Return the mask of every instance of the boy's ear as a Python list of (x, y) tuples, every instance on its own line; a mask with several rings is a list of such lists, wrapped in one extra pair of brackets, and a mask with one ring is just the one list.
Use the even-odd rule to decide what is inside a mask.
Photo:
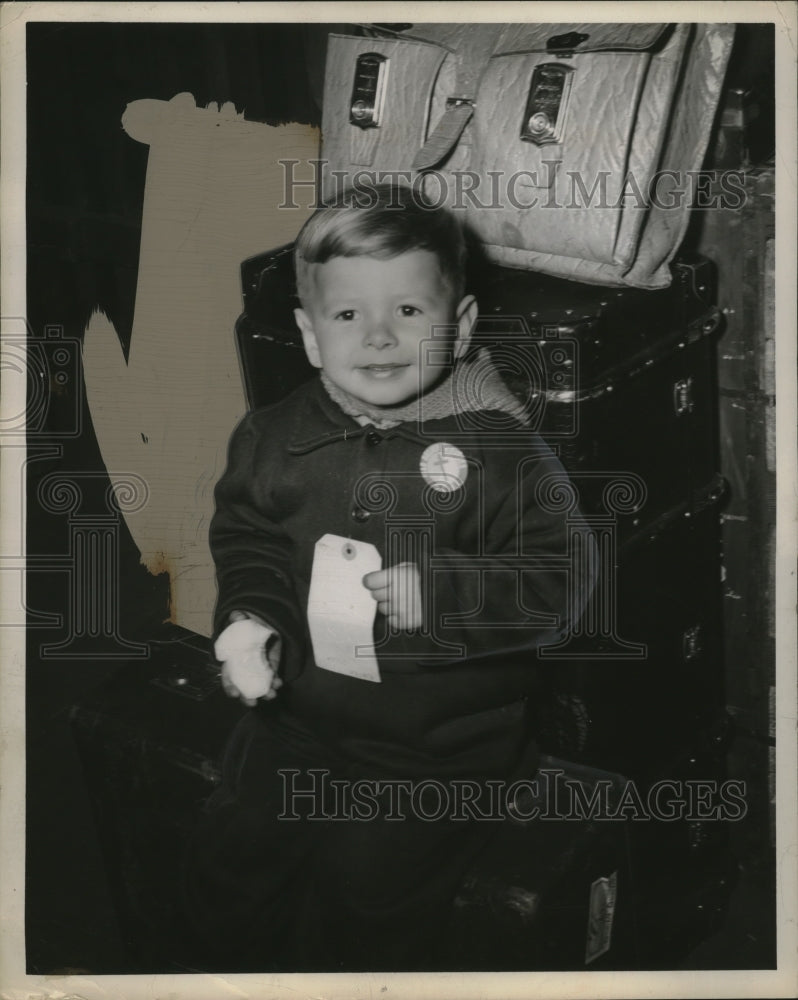
[(310, 318), (302, 308), (298, 308), (294, 310), (295, 321), (302, 335), (303, 343), (306, 354), (309, 361), (314, 367), (321, 368), (322, 364), (317, 341)]
[(454, 345), (454, 355), (455, 359), (461, 358), (467, 350), (478, 314), (478, 305), (474, 295), (467, 295), (460, 302), (456, 311), (456, 318), (458, 329), (457, 335)]

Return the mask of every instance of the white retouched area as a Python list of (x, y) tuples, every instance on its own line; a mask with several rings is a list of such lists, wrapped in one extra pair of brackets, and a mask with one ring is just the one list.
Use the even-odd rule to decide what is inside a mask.
[(136, 304), (129, 357), (126, 363), (115, 329), (101, 311), (94, 314), (86, 331), (83, 357), (87, 396), (98, 442), (112, 481), (130, 472), (145, 479), (149, 497), (142, 509), (128, 516), (128, 526), (146, 567), (154, 574), (168, 572), (171, 583), (171, 621), (207, 636), (215, 597), (214, 571), (207, 540), (215, 484), (224, 469), (228, 436), (246, 409), (233, 332), (242, 308), (240, 264), (246, 258), (291, 241), (309, 214), (313, 190), (297, 187), (291, 200), (296, 207), (282, 209), (284, 172), (279, 160), (297, 160), (296, 177), (313, 176), (301, 166), (318, 154), (318, 132), (312, 127), (294, 124), (277, 127), (248, 121), (230, 104), (198, 108), (191, 94), (179, 94), (170, 101), (140, 100), (128, 105), (121, 124), (131, 137), (150, 146), (145, 189)]

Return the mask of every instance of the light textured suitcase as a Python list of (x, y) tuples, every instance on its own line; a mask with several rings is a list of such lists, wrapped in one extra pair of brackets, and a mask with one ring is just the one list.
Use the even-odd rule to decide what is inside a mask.
[(364, 36), (330, 36), (324, 88), (322, 193), (329, 198), (346, 183), (400, 176), (425, 190), (431, 199), (461, 211), (493, 260), (512, 267), (531, 269), (601, 284), (656, 288), (670, 283), (669, 263), (685, 235), (692, 200), (684, 180), (702, 165), (733, 37), (734, 26), (721, 24), (428, 24), (363, 27)]

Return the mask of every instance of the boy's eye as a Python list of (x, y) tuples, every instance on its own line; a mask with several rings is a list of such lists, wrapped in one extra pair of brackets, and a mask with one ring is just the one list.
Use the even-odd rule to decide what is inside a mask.
[(351, 309), (339, 311), (335, 316), (335, 320), (352, 321), (355, 317), (355, 311)]
[(399, 307), (400, 316), (407, 317), (418, 315), (422, 312), (418, 307), (411, 305), (403, 305)]

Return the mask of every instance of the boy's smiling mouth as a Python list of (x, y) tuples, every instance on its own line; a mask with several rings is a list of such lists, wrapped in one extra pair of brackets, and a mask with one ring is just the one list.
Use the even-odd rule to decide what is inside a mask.
[(375, 363), (359, 366), (360, 370), (376, 377), (389, 377), (397, 373), (405, 370), (409, 365), (401, 363), (384, 363), (380, 364)]

